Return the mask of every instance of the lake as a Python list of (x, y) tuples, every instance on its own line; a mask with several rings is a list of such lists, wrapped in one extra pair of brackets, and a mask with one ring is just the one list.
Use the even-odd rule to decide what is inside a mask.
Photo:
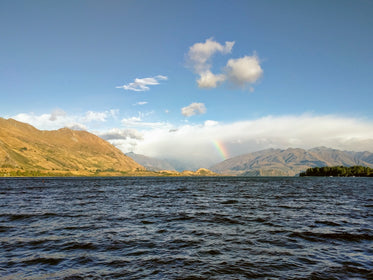
[(332, 178), (210, 177), (124, 178), (8, 178), (0, 179), (0, 279), (373, 279), (373, 178)]

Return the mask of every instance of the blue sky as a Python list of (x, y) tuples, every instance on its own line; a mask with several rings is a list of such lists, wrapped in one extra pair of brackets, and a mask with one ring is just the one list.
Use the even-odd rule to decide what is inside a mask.
[(209, 164), (222, 160), (211, 142), (219, 141), (231, 156), (271, 147), (285, 148), (290, 146), (306, 148), (322, 145), (343, 149), (373, 151), (373, 94), (372, 90), (373, 64), (373, 2), (364, 0), (346, 1), (106, 1), (4, 1), (0, 1), (0, 107), (1, 117), (13, 118), (30, 123), (40, 129), (57, 129), (65, 126), (89, 130), (110, 141), (125, 152), (132, 151), (148, 155)]

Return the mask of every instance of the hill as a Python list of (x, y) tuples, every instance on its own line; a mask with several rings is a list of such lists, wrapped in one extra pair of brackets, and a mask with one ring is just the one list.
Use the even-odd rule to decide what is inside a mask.
[(277, 149), (269, 149), (256, 152), (235, 157), (224, 161), (209, 168), (213, 171), (221, 174), (251, 176), (293, 176), (312, 167), (333, 166), (337, 166), (341, 165), (346, 166), (360, 165), (364, 166), (373, 167), (373, 154), (369, 152), (362, 152), (342, 151), (323, 147), (319, 147), (308, 150), (290, 148), (285, 150)]
[(67, 128), (51, 131), (42, 131), (37, 129), (30, 125), (11, 119), (6, 119), (0, 118), (0, 174), (21, 175), (43, 175), (47, 174), (54, 175), (96, 175), (121, 174), (124, 172), (133, 172), (145, 170), (145, 168), (130, 158), (126, 156), (118, 149), (104, 140), (88, 132), (72, 130)]
[(149, 157), (131, 152), (130, 153), (126, 153), (127, 156), (131, 158), (138, 163), (145, 167), (147, 170), (152, 171), (159, 171), (163, 170), (176, 171), (176, 170), (168, 161), (155, 158)]
[(164, 170), (157, 172), (157, 176), (196, 176), (200, 177), (207, 176), (217, 176), (221, 175), (204, 168), (200, 168), (199, 170), (193, 171), (185, 170), (181, 172), (176, 171)]

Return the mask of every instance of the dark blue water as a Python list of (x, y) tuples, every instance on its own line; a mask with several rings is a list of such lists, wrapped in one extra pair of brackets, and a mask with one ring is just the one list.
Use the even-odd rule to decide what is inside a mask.
[(373, 178), (234, 178), (136, 178), (0, 179), (0, 279), (249, 279), (373, 279)]

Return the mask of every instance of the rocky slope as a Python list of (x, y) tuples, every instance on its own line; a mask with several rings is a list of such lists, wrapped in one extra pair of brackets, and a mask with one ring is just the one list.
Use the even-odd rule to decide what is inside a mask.
[(290, 148), (285, 150), (275, 149), (270, 149), (256, 152), (239, 156), (226, 160), (211, 167), (211, 170), (218, 173), (230, 175), (265, 176), (293, 176), (311, 167), (334, 166), (347, 166), (360, 165), (373, 167), (373, 154), (369, 152), (360, 152), (342, 151), (323, 147), (319, 147), (308, 150)]
[(48, 173), (59, 174), (83, 175), (102, 174), (120, 172), (134, 172), (144, 170), (145, 168), (130, 158), (126, 156), (118, 149), (99, 137), (85, 131), (78, 131), (65, 128), (53, 131), (42, 131), (37, 129), (30, 125), (13, 120), (0, 118), (0, 171), (4, 174), (11, 172), (25, 173), (40, 174)]

